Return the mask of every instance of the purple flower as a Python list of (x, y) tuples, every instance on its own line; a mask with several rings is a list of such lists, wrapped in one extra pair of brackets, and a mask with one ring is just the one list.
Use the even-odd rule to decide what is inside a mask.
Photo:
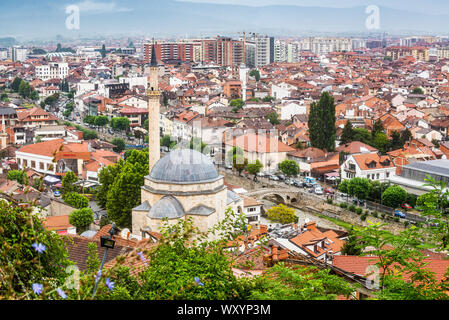
[(63, 290), (59, 288), (57, 288), (57, 292), (62, 299), (66, 299), (67, 297), (67, 296)]
[(46, 250), (46, 246), (41, 243), (33, 243), (32, 247), (36, 250), (34, 251), (36, 251), (41, 254)]
[(140, 258), (141, 260), (145, 265), (146, 267), (147, 265), (147, 263), (145, 257), (144, 257), (142, 252), (137, 252), (137, 254)]
[(100, 280), (102, 272), (100, 269), (97, 274), (95, 279), (95, 283), (96, 283)]
[(36, 295), (40, 295), (41, 294), (43, 290), (43, 286), (42, 284), (34, 283), (32, 286), (33, 291)]
[(204, 286), (204, 284), (200, 281), (199, 277), (195, 277), (194, 279), (196, 283), (200, 286)]
[(113, 291), (114, 287), (114, 282), (112, 281), (108, 278), (106, 280), (106, 286), (111, 290), (109, 291)]

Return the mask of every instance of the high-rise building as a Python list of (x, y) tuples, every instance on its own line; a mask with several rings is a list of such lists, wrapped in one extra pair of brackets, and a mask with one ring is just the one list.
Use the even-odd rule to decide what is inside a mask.
[(213, 62), (218, 64), (222, 66), (230, 66), (239, 65), (245, 62), (245, 50), (244, 41), (240, 40), (235, 40), (231, 38), (227, 37), (222, 37), (218, 36), (217, 38), (209, 39), (205, 39), (201, 41), (202, 45), (202, 63), (208, 63)]
[(45, 65), (36, 66), (35, 71), (37, 79), (38, 78), (41, 80), (45, 81), (51, 79), (63, 79), (67, 77), (68, 76), (69, 66), (68, 68), (68, 63), (57, 63), (53, 62)]
[(316, 54), (321, 55), (327, 54), (331, 52), (339, 52), (348, 51), (346, 52), (352, 51), (352, 40), (348, 38), (319, 38), (311, 37), (302, 40), (301, 42), (302, 50), (310, 51)]
[(250, 51), (246, 57), (246, 64), (251, 67), (262, 67), (271, 63), (275, 62), (275, 44), (274, 37), (265, 36), (253, 33), (250, 37), (246, 38), (246, 46)]
[(152, 58), (153, 45), (155, 48), (156, 57), (157, 61), (170, 62), (196, 62), (198, 57), (198, 48), (201, 44), (197, 42), (178, 41), (176, 42), (161, 42), (153, 44), (149, 43), (144, 44), (144, 49), (143, 47), (145, 63), (149, 63)]
[(7, 58), (15, 62), (16, 61), (25, 61), (27, 58), (27, 49), (21, 47), (16, 46), (8, 48), (8, 53)]

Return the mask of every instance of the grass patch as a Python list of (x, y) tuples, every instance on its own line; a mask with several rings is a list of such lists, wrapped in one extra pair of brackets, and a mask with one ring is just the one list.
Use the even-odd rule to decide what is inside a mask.
[(323, 215), (319, 215), (317, 216), (323, 219), (327, 220), (333, 223), (338, 226), (342, 227), (349, 231), (350, 230), (353, 228), (353, 225), (351, 224), (338, 219), (333, 218)]

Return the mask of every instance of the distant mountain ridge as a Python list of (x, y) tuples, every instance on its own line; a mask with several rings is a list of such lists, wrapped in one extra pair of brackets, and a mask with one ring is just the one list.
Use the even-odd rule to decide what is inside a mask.
[(81, 12), (81, 30), (73, 31), (65, 28), (66, 15), (64, 8), (71, 3), (66, 0), (56, 2), (24, 0), (17, 3), (3, 3), (0, 15), (0, 36), (11, 36), (28, 38), (45, 36), (53, 37), (57, 34), (68, 36), (98, 34), (142, 34), (159, 36), (171, 34), (197, 36), (246, 31), (292, 35), (296, 34), (300, 36), (311, 31), (326, 33), (358, 32), (362, 33), (387, 31), (393, 33), (412, 32), (446, 33), (449, 28), (449, 14), (434, 15), (384, 7), (380, 7), (380, 30), (366, 30), (365, 23), (368, 16), (365, 12), (366, 7), (338, 8), (283, 6), (252, 7), (237, 5), (230, 5), (151, 0), (136, 0), (122, 1), (116, 4), (117, 8), (102, 12)]

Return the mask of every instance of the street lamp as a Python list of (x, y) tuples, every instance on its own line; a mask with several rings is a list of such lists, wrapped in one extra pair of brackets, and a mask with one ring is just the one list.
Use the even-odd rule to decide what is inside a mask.
[[(100, 241), (101, 247), (102, 247), (106, 248), (100, 267), (99, 272), (101, 278), (101, 272), (103, 267), (106, 260), (107, 254), (109, 249), (113, 249), (116, 241), (112, 239), (116, 232), (120, 231), (120, 229), (113, 223), (111, 228), (109, 231), (109, 236), (102, 236), (100, 237)], [(92, 297), (92, 300), (94, 297), (98, 286), (99, 280), (99, 279), (96, 279), (96, 283), (94, 289)]]

